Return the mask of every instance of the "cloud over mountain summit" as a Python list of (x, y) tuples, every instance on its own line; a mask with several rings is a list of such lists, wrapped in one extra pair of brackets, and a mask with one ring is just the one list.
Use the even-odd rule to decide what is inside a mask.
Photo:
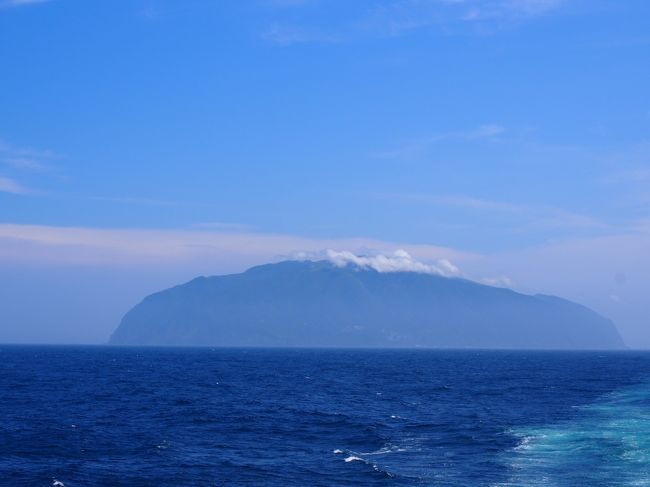
[(446, 259), (440, 259), (434, 264), (427, 264), (413, 258), (409, 253), (401, 249), (399, 249), (391, 254), (385, 255), (381, 254), (369, 256), (360, 256), (348, 251), (343, 251), (327, 250), (326, 255), (328, 260), (338, 267), (343, 267), (350, 264), (365, 268), (370, 268), (382, 273), (389, 272), (411, 272), (440, 275), (449, 277), (459, 275), (459, 270), (456, 266)]

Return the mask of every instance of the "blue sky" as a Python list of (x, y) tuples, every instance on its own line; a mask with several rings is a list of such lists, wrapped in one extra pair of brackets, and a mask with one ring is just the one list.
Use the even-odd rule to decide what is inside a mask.
[[(650, 7), (646, 1), (554, 0), (339, 0), (162, 1), (0, 0), (0, 303), (6, 311), (0, 341), (102, 342), (123, 313), (146, 293), (197, 275), (230, 272), (297, 252), (330, 249), (357, 251), (406, 249), (422, 261), (448, 258), (469, 278), (503, 283), (525, 292), (549, 292), (576, 299), (614, 318), (630, 346), (650, 346), (649, 309), (644, 294), (650, 283), (650, 41), (647, 25)], [(53, 282), (64, 294), (53, 298)], [(29, 308), (35, 299), (42, 303), (38, 310)]]

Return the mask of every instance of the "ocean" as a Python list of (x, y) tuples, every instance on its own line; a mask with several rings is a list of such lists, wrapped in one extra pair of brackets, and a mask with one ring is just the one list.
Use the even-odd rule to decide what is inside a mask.
[(0, 486), (29, 486), (399, 486), (422, 485), (451, 486), (650, 486), (650, 354), (641, 352), (592, 352), (263, 349), (75, 347), (71, 346), (0, 346)]

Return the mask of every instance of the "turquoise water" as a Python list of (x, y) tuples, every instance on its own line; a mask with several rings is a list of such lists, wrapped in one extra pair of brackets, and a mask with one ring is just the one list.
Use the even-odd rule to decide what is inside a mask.
[(541, 427), (516, 429), (511, 432), (520, 438), (520, 443), (504, 456), (504, 461), (512, 471), (510, 479), (497, 485), (545, 485), (549, 486), (588, 485), (650, 486), (650, 382), (608, 393), (591, 404), (578, 407), (572, 420)]

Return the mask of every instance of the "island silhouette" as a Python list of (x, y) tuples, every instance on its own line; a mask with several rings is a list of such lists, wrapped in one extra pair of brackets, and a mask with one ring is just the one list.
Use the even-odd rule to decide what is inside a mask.
[(583, 306), (558, 297), (543, 295), (529, 295), (460, 278), (420, 272), (381, 272), (370, 267), (351, 264), (339, 265), (323, 259), (319, 261), (287, 261), (257, 266), (238, 274), (197, 278), (187, 283), (148, 296), (125, 315), (110, 339), (110, 344), (150, 346), (320, 347), (415, 347), (537, 349), (624, 349), (625, 345), (612, 321)]

